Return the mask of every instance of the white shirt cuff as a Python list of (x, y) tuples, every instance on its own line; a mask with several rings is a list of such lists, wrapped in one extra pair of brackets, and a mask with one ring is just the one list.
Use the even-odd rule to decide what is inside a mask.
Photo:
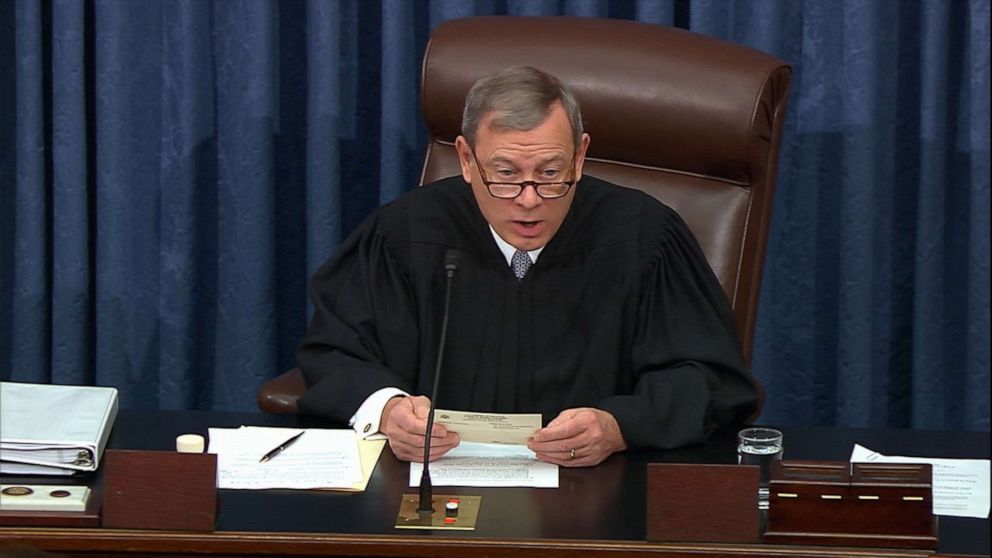
[(381, 414), (386, 404), (392, 397), (410, 395), (404, 391), (393, 387), (389, 387), (380, 389), (368, 396), (355, 413), (349, 420), (349, 424), (361, 437), (366, 438), (379, 433)]

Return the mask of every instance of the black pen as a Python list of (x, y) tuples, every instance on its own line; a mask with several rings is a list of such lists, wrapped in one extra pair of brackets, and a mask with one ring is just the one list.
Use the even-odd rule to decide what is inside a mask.
[(301, 431), (287, 440), (277, 447), (268, 452), (260, 459), (259, 463), (264, 463), (275, 457), (293, 444), (303, 435), (305, 431)]

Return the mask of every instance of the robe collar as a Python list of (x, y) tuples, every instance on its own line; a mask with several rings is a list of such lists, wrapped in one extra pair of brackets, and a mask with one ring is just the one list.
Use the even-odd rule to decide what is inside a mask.
[[(507, 265), (512, 267), (512, 257), (517, 249), (500, 237), (490, 223), (489, 228), (496, 243), (507, 263)], [(536, 263), (539, 256), (545, 247), (543, 246), (534, 250), (527, 251), (533, 263)]]

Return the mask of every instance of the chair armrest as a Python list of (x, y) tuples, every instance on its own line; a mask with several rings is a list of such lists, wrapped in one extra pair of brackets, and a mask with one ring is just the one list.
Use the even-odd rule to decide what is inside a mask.
[[(306, 390), (306, 384), (300, 368), (294, 368), (266, 382), (258, 391), (257, 398), (259, 408), (262, 412), (282, 414), (294, 414), (299, 412), (298, 401)], [(763, 410), (766, 397), (766, 391), (762, 381), (755, 379), (758, 390), (758, 404), (756, 410), (748, 419), (748, 423), (755, 423)]]
[(298, 400), (306, 390), (306, 384), (300, 368), (295, 368), (273, 378), (262, 385), (257, 394), (258, 408), (263, 412), (271, 413), (292, 414), (299, 413)]

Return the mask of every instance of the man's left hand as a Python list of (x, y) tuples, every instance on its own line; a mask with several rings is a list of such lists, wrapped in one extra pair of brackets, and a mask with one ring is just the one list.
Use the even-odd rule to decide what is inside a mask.
[(566, 467), (596, 466), (612, 454), (627, 448), (616, 419), (608, 412), (593, 408), (565, 409), (544, 428), (536, 432), (528, 442), (528, 448), (535, 452), (540, 460)]

